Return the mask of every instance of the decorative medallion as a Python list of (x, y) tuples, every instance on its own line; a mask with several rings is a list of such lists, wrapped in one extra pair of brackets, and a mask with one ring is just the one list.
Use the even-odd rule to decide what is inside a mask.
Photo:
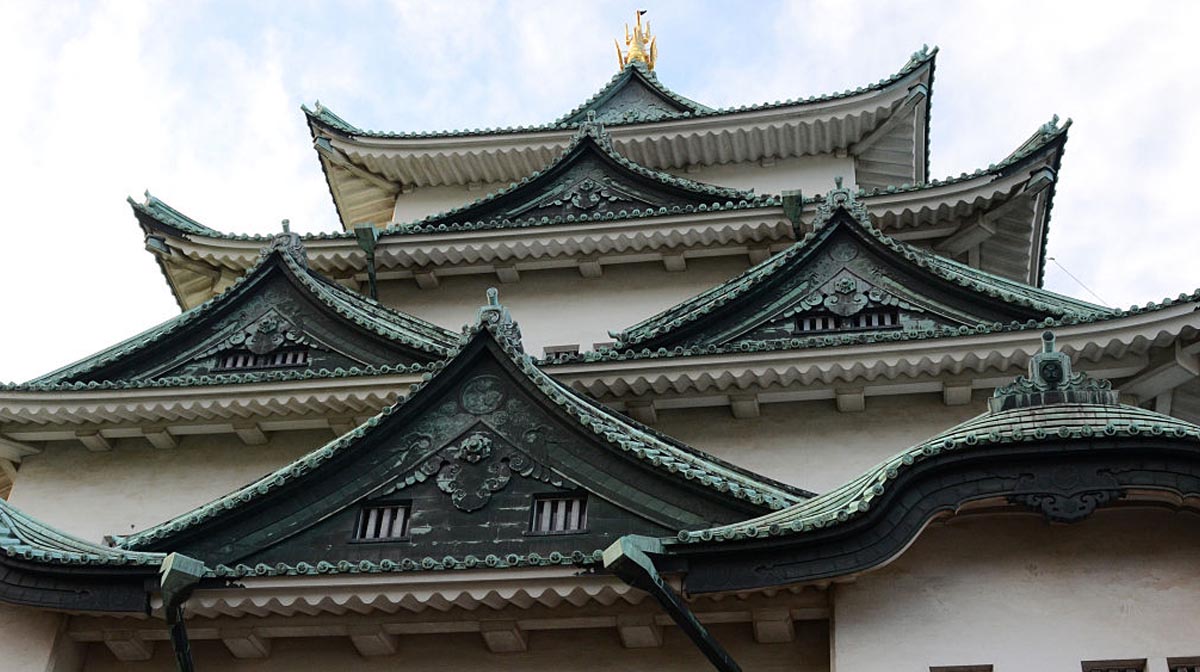
[(504, 400), (504, 394), (501, 380), (495, 375), (480, 375), (467, 382), (463, 387), (460, 393), (460, 405), (466, 411), (475, 415), (485, 415), (498, 409)]
[(487, 436), (481, 433), (477, 432), (462, 441), (456, 452), (456, 457), (460, 460), (474, 464), (491, 455), (492, 451), (492, 440)]

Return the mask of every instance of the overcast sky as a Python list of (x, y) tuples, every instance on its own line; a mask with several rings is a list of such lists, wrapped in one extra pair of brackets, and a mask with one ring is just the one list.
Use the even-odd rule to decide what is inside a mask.
[[(339, 228), (299, 106), (318, 99), (355, 125), (384, 130), (427, 130), (538, 123), (554, 119), (598, 90), (617, 69), (612, 40), (637, 7), (645, 7), (660, 45), (658, 76), (668, 87), (712, 107), (745, 104), (826, 93), (868, 84), (895, 72), (922, 43), (939, 46), (932, 116), (931, 174), (943, 178), (999, 161), (1055, 113), (1074, 118), (1053, 211), (1048, 252), (1112, 306), (1157, 301), (1198, 287), (1194, 157), (1200, 156), (1200, 65), (1195, 38), (1200, 2), (1155, 2), (1152, 9), (1130, 2), (742, 2), (527, 2), (159, 2), (3, 2), (0, 41), (3, 128), (8, 129), (0, 205), (4, 328), (0, 333), (0, 380), (26, 380), (121, 340), (179, 312), (125, 202), (147, 190), (209, 226), (230, 232), (272, 232), (285, 217), (302, 233)], [(1089, 300), (1091, 296), (1051, 261), (1047, 287)]]

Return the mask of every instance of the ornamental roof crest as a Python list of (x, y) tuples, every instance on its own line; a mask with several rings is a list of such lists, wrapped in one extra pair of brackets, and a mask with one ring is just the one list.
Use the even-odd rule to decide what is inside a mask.
[(261, 249), (260, 254), (264, 259), (276, 250), (288, 256), (302, 268), (307, 269), (308, 265), (307, 253), (300, 236), (290, 230), (290, 223), (287, 218), (281, 221), (282, 231), (273, 236), (270, 243)]
[(1112, 389), (1111, 382), (1104, 379), (1095, 379), (1083, 373), (1074, 373), (1070, 356), (1055, 349), (1055, 336), (1050, 330), (1042, 334), (1042, 350), (1030, 359), (1028, 376), (1020, 376), (1011, 384), (997, 388), (989, 402), (989, 410), (994, 413), (1011, 409), (1058, 404), (1069, 404), (1118, 405), (1118, 393)]
[(614, 40), (618, 55), (619, 69), (623, 69), (635, 61), (640, 61), (646, 65), (648, 69), (653, 70), (655, 65), (658, 53), (656, 42), (656, 37), (652, 35), (649, 21), (643, 28), (642, 16), (648, 10), (638, 10), (636, 14), (636, 22), (632, 34), (627, 23), (625, 27), (625, 43), (627, 50), (623, 53), (619, 40)]

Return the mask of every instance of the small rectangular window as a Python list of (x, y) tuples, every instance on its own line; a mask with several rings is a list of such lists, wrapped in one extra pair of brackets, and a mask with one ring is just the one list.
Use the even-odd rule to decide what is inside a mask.
[(1081, 664), (1082, 668), (1082, 672), (1145, 672), (1147, 659), (1128, 659), (1126, 660), (1117, 660), (1083, 661)]
[(373, 541), (403, 539), (408, 536), (408, 529), (410, 508), (408, 504), (383, 506), (365, 507), (360, 513), (354, 537), (355, 541)]
[(222, 356), (217, 367), (218, 370), (236, 370), (278, 368), (300, 366), (308, 363), (308, 351), (301, 349), (293, 349), (258, 355), (245, 351), (234, 352)]
[(961, 665), (939, 666), (932, 666), (929, 668), (930, 672), (993, 672), (993, 665), (988, 664), (984, 665)]
[(1200, 672), (1200, 656), (1182, 658), (1167, 658), (1167, 665), (1169, 672)]
[(586, 527), (586, 496), (582, 495), (574, 496), (553, 496), (539, 497), (534, 500), (530, 530), (535, 533), (551, 534), (560, 533), (569, 533), (583, 531)]

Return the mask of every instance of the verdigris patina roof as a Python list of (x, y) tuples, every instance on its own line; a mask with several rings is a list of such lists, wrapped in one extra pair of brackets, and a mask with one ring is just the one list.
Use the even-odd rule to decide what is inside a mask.
[[(564, 547), (554, 540), (513, 541), (513, 548), (488, 555), (454, 551), (479, 547), (477, 539), (441, 540), (438, 557), (400, 554), (383, 563), (377, 557), (348, 557), (364, 550), (348, 548), (344, 557), (315, 556), (303, 542), (275, 543), (340, 516), (352, 516), (360, 499), (407, 496), (423, 503), (421, 516), (454, 515), (485, 509), (489, 498), (514, 496), (530, 485), (567, 491), (581, 487), (596, 495), (598, 505), (639, 512), (629, 519), (644, 528), (677, 530), (686, 519), (721, 518), (736, 520), (740, 511), (780, 509), (811, 494), (742, 470), (661, 435), (580, 395), (541, 372), (521, 349), (518, 329), (496, 301), (481, 310), (478, 323), (464, 331), (460, 349), (399, 402), (344, 436), (241, 489), (165, 523), (119, 540), (121, 548), (179, 550), (206, 561), (219, 575), (316, 573), (496, 567), (594, 562), (604, 544)], [(481, 490), (464, 489), (449, 502), (441, 492), (452, 493), (459, 475), (481, 469), (499, 479)], [(261, 514), (274, 508), (299, 507), (280, 514)], [(503, 506), (487, 516), (507, 515)], [(480, 524), (486, 517), (457, 522)], [(528, 514), (519, 513), (522, 530)], [(597, 521), (616, 519), (598, 514)], [(422, 540), (413, 540), (414, 554)], [(287, 493), (306, 493), (298, 499)]]
[(110, 565), (114, 566), (151, 565), (157, 567), (165, 556), (159, 553), (134, 552), (129, 550), (102, 546), (84, 541), (55, 529), (25, 514), (4, 500), (0, 500), (0, 549), (6, 557), (54, 565)]
[(590, 98), (557, 120), (556, 125), (578, 124), (590, 118), (589, 113), (600, 123), (630, 123), (654, 121), (681, 116), (685, 114), (710, 114), (713, 109), (674, 93), (661, 84), (654, 72), (641, 61), (633, 59), (605, 86)]
[[(1061, 318), (1114, 316), (1116, 311), (1003, 278), (896, 240), (880, 232), (871, 223), (864, 206), (841, 185), (827, 194), (812, 223), (812, 232), (792, 246), (738, 276), (614, 335), (617, 350), (743, 348), (763, 341), (787, 343), (812, 336), (815, 329), (836, 341), (851, 320), (850, 330), (858, 333), (914, 333)], [(832, 322), (805, 323), (806, 318)]]
[[(91, 384), (98, 386), (133, 385), (154, 381), (188, 385), (206, 378), (220, 378), (222, 383), (270, 380), (282, 370), (293, 372), (368, 370), (423, 365), (441, 358), (457, 346), (456, 334), (420, 319), (391, 309), (318, 276), (307, 267), (305, 253), (297, 235), (285, 231), (264, 250), (258, 264), (216, 297), (151, 329), (85, 359), (34, 380), (24, 386), (43, 389)], [(224, 367), (220, 358), (245, 351), (246, 357), (269, 357), (290, 350), (305, 350), (303, 356), (281, 357), (279, 365), (260, 365), (246, 358), (237, 368)]]
[(556, 121), (546, 124), (496, 128), (464, 129), (424, 132), (392, 132), (364, 129), (347, 122), (327, 107), (318, 102), (311, 108), (305, 105), (301, 107), (310, 124), (346, 135), (367, 138), (430, 138), (525, 133), (572, 129), (586, 121), (588, 110), (595, 111), (600, 120), (611, 125), (626, 125), (680, 118), (709, 118), (741, 113), (817, 104), (883, 89), (933, 61), (938, 50), (924, 47), (913, 55), (900, 71), (873, 84), (840, 92), (759, 104), (713, 109), (672, 92), (660, 83), (654, 73), (636, 61), (627, 66), (596, 94)]
[(1189, 442), (1200, 449), (1200, 427), (1180, 419), (1137, 407), (1121, 404), (1108, 381), (1072, 372), (1070, 357), (1054, 349), (1054, 336), (1049, 331), (1043, 335), (1044, 351), (1031, 359), (1029, 377), (1021, 376), (1014, 383), (997, 389), (989, 403), (989, 411), (889, 458), (843, 486), (787, 509), (740, 523), (703, 530), (679, 532), (678, 543), (719, 542), (810, 533), (845, 524), (866, 514), (889, 493), (892, 483), (921, 463), (958, 453), (985, 454), (988, 450), (1015, 444), (1055, 441), (1089, 442), (1107, 439), (1147, 437)]
[(644, 167), (625, 158), (616, 152), (602, 124), (589, 122), (581, 124), (573, 139), (558, 158), (547, 167), (506, 188), (461, 207), (416, 221), (397, 224), (386, 229), (382, 235), (519, 227), (560, 224), (566, 222), (595, 222), (631, 218), (739, 209), (780, 205), (778, 198), (759, 196), (750, 191), (708, 185)]
[(63, 611), (143, 613), (148, 610), (148, 586), (157, 586), (156, 575), (165, 555), (151, 552), (138, 552), (93, 544), (64, 533), (22, 512), (0, 499), (0, 602)]

